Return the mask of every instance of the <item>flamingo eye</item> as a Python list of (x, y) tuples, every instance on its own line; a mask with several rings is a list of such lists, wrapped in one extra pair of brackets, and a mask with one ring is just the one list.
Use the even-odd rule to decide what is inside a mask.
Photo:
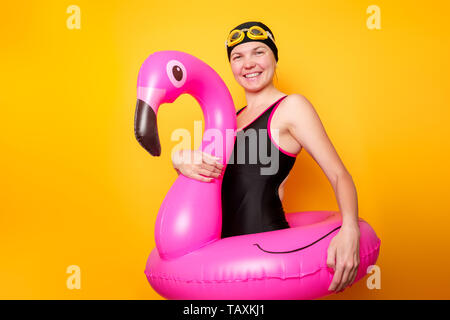
[(186, 69), (183, 64), (179, 61), (175, 60), (172, 60), (167, 63), (167, 69), (166, 67), (167, 74), (171, 82), (176, 88), (180, 88), (185, 83), (187, 74), (186, 73)]

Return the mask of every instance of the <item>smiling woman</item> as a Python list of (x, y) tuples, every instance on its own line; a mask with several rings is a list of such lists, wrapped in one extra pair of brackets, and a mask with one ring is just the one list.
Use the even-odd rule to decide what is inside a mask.
[[(351, 176), (345, 167), (328, 137), (317, 113), (312, 105), (302, 94), (286, 94), (274, 87), (273, 80), (278, 60), (278, 51), (273, 33), (264, 23), (251, 21), (239, 25), (231, 30), (225, 42), (228, 57), (233, 76), (245, 91), (247, 105), (237, 112), (237, 130), (234, 148), (222, 177), (223, 167), (210, 155), (204, 154), (203, 162), (192, 164), (192, 156), (185, 157), (187, 162), (173, 162), (177, 172), (192, 178), (207, 182), (223, 178), (221, 191), (222, 209), (222, 238), (265, 233), (269, 237), (274, 231), (283, 232), (295, 226), (289, 224), (281, 201), (284, 191), (284, 186), (298, 154), (304, 148), (320, 166), (332, 185), (340, 209), (341, 225), (332, 231), (339, 230), (329, 243), (327, 254), (327, 267), (334, 269), (334, 277), (328, 288), (337, 292), (352, 284), (357, 277), (360, 260), (359, 240), (361, 235), (356, 190)], [(270, 163), (263, 162), (260, 154), (269, 154)], [(181, 150), (192, 155), (195, 151)]]
[[(238, 26), (231, 31), (227, 40), (226, 46), (232, 72), (237, 82), (244, 88), (249, 104), (238, 111), (237, 123), (238, 131), (237, 140), (231, 159), (232, 163), (228, 165), (223, 177), (222, 194), (222, 238), (239, 235), (257, 233), (289, 228), (280, 198), (281, 185), (285, 182), (300, 150), (301, 146), (292, 139), (287, 139), (288, 132), (279, 121), (271, 121), (275, 112), (288, 99), (288, 95), (276, 89), (273, 84), (273, 79), (278, 58), (278, 52), (272, 31), (264, 24), (257, 22), (247, 22)], [(270, 163), (263, 163), (260, 154), (269, 154)], [(290, 144), (282, 147), (273, 140), (274, 135), (280, 144), (280, 139)], [(251, 159), (257, 159), (257, 163), (251, 163)], [(266, 170), (273, 167), (277, 170)], [(238, 155), (244, 154), (244, 159)], [(271, 133), (271, 128), (276, 134)]]

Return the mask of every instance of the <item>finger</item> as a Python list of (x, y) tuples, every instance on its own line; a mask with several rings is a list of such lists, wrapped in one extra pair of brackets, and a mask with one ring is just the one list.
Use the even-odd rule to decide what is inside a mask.
[(213, 171), (212, 172), (216, 171), (216, 169), (214, 165), (208, 164), (204, 162), (200, 164), (196, 167), (199, 169), (205, 169), (209, 171)]
[(342, 277), (339, 285), (337, 289), (335, 290), (338, 291), (338, 292), (342, 290), (347, 286), (349, 279), (350, 272), (352, 271), (352, 267), (344, 265)]
[(335, 290), (339, 285), (341, 281), (342, 275), (342, 268), (338, 265), (336, 269), (335, 274), (334, 274), (332, 282), (329, 288), (330, 291), (335, 291)]
[(212, 165), (204, 163), (203, 162), (200, 166), (200, 168), (202, 168), (215, 173), (220, 174), (221, 172), (221, 170)]
[(359, 264), (354, 264), (352, 268), (350, 270), (347, 283), (346, 283), (345, 287), (351, 286), (353, 283), (357, 275), (358, 271)]
[(221, 157), (217, 157), (210, 154), (207, 154), (205, 153), (210, 161), (210, 163), (220, 169), (220, 170), (223, 169), (224, 165), (222, 162), (222, 158)]
[(222, 170), (226, 167), (224, 165), (220, 163), (216, 163), (215, 166), (217, 169), (218, 170), (221, 172), (225, 170)]
[(202, 153), (203, 157), (205, 161), (212, 164), (217, 163), (221, 163), (221, 158), (219, 157), (214, 156), (210, 154), (203, 152)]
[(201, 169), (199, 173), (205, 176), (210, 177), (216, 178), (220, 177), (220, 173), (210, 171), (203, 169)]
[(220, 174), (218, 173), (213, 172), (206, 169), (200, 168), (197, 173), (207, 177), (211, 177), (218, 178)]
[(210, 178), (202, 176), (198, 174), (194, 173), (195, 174), (191, 174), (191, 176), (189, 176), (200, 181), (206, 182), (210, 182), (214, 179), (212, 178)]
[(203, 161), (207, 163), (212, 165), (216, 163), (216, 162), (220, 160), (219, 159), (215, 157), (213, 157), (213, 156), (206, 153), (202, 153)]
[(359, 267), (360, 263), (359, 256), (357, 253), (355, 257), (356, 264), (354, 268), (354, 273), (352, 278), (351, 279), (350, 284), (351, 286), (354, 282), (358, 274)]
[(203, 163), (201, 164), (210, 166), (212, 167), (206, 167), (210, 170), (218, 172), (216, 173), (221, 173), (224, 167), (225, 166), (221, 163), (220, 162), (219, 158), (213, 158), (211, 155), (205, 154), (206, 155), (203, 159)]
[(354, 273), (354, 268), (352, 268), (349, 273), (348, 279), (343, 285), (340, 291), (341, 292), (345, 290), (346, 288), (351, 286), (352, 280), (354, 277), (355, 271)]
[(334, 248), (330, 248), (328, 249), (327, 262), (327, 266), (332, 269), (335, 270), (335, 254), (336, 252)]
[(349, 284), (350, 286), (353, 285), (354, 282), (358, 273), (358, 268), (356, 267), (352, 274), (351, 279)]
[(225, 171), (225, 166), (221, 164), (217, 164), (216, 162), (215, 167), (215, 171), (216, 169), (218, 173), (223, 174)]

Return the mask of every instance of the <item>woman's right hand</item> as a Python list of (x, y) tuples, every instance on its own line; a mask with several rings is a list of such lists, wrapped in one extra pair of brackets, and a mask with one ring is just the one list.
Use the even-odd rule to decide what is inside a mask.
[(220, 158), (207, 153), (205, 153), (199, 150), (195, 150), (183, 149), (184, 150), (179, 150), (173, 153), (172, 160), (173, 166), (177, 173), (182, 174), (187, 177), (210, 183), (214, 178), (221, 178), (223, 175), (223, 171), (224, 165), (220, 162)]

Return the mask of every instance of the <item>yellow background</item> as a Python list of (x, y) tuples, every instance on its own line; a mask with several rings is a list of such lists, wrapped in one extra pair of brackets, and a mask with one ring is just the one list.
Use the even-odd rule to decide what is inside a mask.
[[(170, 161), (170, 151), (178, 142), (170, 140), (171, 131), (184, 127), (193, 134), (195, 120), (203, 121), (201, 110), (191, 96), (183, 95), (175, 103), (161, 106), (158, 118), (162, 157), (152, 157), (136, 142), (133, 129), (138, 69), (147, 56), (158, 50), (181, 50), (197, 56), (215, 69), (228, 85), (237, 109), (246, 104), (243, 90), (233, 79), (223, 42), (231, 28), (244, 21), (258, 20), (267, 24), (275, 34), (279, 51), (277, 88), (288, 94), (299, 93), (307, 97), (316, 108), (333, 143), (356, 184), (359, 202), (359, 215), (370, 223), (382, 241), (378, 265), (381, 270), (381, 290), (368, 290), (365, 278), (348, 290), (323, 299), (449, 299), (450, 276), (449, 235), (449, 100), (450, 49), (448, 17), (450, 6), (444, 1), (235, 1), (36, 1), (3, 3), (0, 12), (2, 35), (0, 42), (1, 79), (0, 156), (0, 299), (162, 299), (151, 288), (144, 275), (146, 259), (154, 245), (153, 229), (159, 207), (166, 193), (177, 176)], [(320, 168), (304, 150), (299, 156), (286, 187), (284, 203), (286, 211), (339, 210), (333, 191)], [(68, 30), (66, 8), (73, 3), (81, 8), (81, 30)], [(378, 5), (381, 10), (381, 30), (369, 30), (366, 25), (368, 5)], [(81, 289), (68, 290), (66, 267), (77, 264), (81, 270)]]

